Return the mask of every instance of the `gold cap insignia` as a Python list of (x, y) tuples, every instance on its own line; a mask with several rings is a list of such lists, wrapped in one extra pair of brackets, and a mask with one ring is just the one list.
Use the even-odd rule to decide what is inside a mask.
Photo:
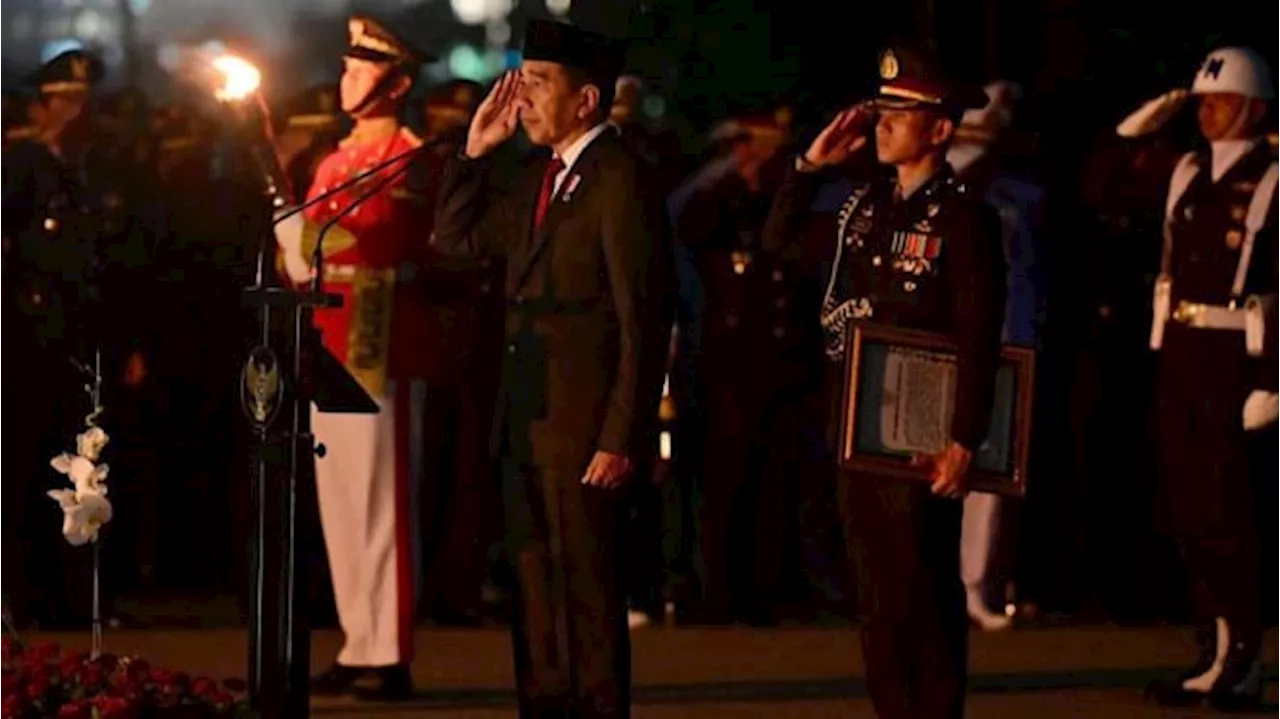
[(70, 63), (71, 71), (73, 79), (80, 81), (87, 81), (88, 77), (88, 60), (84, 58), (71, 58)]
[(898, 60), (892, 50), (886, 50), (881, 58), (879, 67), (881, 78), (885, 80), (892, 80), (896, 78), (900, 72), (900, 68)]
[(399, 59), (404, 59), (405, 53), (381, 35), (376, 25), (371, 33), (368, 23), (365, 19), (357, 17), (349, 20), (350, 46), (362, 48), (370, 50)]

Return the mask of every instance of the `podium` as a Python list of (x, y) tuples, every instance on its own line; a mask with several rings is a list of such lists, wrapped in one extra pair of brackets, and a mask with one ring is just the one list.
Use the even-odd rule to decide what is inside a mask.
[(243, 367), (239, 384), (241, 405), (253, 431), (251, 488), (254, 528), (251, 541), (251, 587), (248, 688), (251, 707), (259, 716), (286, 719), (305, 719), (309, 714), (310, 632), (304, 600), (308, 586), (306, 550), (317, 512), (313, 455), (323, 456), (325, 447), (317, 445), (311, 430), (311, 403), (324, 412), (377, 413), (378, 405), (322, 344), (312, 321), (314, 309), (341, 306), (340, 295), (301, 291), (259, 283), (243, 292), (243, 304), (258, 311), (261, 332)]

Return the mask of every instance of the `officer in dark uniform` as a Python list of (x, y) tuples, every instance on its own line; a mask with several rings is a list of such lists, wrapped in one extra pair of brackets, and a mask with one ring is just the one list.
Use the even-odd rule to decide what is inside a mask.
[[(147, 372), (142, 345), (147, 315), (140, 304), (151, 236), (138, 231), (142, 209), (134, 200), (134, 173), (115, 159), (113, 148), (100, 144), (89, 109), (91, 90), (103, 74), (99, 59), (81, 51), (68, 51), (43, 66), (32, 80), (39, 93), (39, 134), (4, 149), (3, 213), (6, 337), (11, 340), (4, 373), (6, 413), (24, 420), (13, 424), (12, 446), (23, 449), (6, 457), (6, 544), (11, 546), (9, 531), (30, 544), (11, 569), (19, 607), (29, 600), (34, 618), (62, 621), (84, 617), (81, 600), (88, 588), (65, 585), (89, 574), (60, 564), (77, 561), (62, 550), (55, 510), (43, 493), (54, 485), (47, 468), (47, 459), (74, 439), (91, 407), (73, 361), (92, 367), (96, 349), (102, 349), (105, 400), (113, 416), (100, 419), (116, 439), (132, 420), (123, 397), (142, 384)], [(112, 464), (124, 458), (116, 451)], [(130, 456), (124, 465), (135, 469)]]
[[(465, 139), (465, 132), (472, 114), (483, 96), (483, 88), (476, 82), (465, 79), (455, 79), (434, 88), (428, 93), (423, 106), (423, 139), (429, 142), (446, 136), (457, 145)], [(442, 146), (440, 152), (445, 153), (448, 144)]]
[[(1210, 147), (1185, 155), (1174, 169), (1167, 198), (1161, 272), (1155, 288), (1151, 347), (1159, 350), (1156, 384), (1156, 421), (1160, 460), (1159, 506), (1162, 528), (1178, 540), (1192, 585), (1192, 601), (1202, 618), (1200, 661), (1177, 680), (1152, 686), (1150, 694), (1161, 705), (1186, 706), (1205, 703), (1228, 710), (1257, 706), (1262, 694), (1260, 659), (1263, 624), (1259, 582), (1262, 548), (1258, 520), (1266, 514), (1274, 524), (1276, 367), (1273, 321), (1276, 298), (1277, 161), (1262, 133), (1275, 90), (1265, 59), (1247, 48), (1223, 48), (1209, 53), (1192, 86), (1201, 133)], [(1271, 467), (1257, 477), (1250, 465), (1250, 444), (1270, 441)], [(1255, 503), (1270, 494), (1264, 514), (1255, 514)]]
[(781, 152), (787, 138), (770, 113), (742, 116), (739, 137), (731, 151), (732, 169), (693, 191), (675, 223), (677, 238), (693, 255), (707, 298), (698, 353), (692, 359), (697, 378), (699, 413), (692, 416), (702, 437), (690, 443), (699, 457), (692, 465), (702, 494), (698, 519), (703, 588), (701, 605), (692, 614), (695, 621), (717, 623), (740, 620), (768, 622), (770, 610), (782, 600), (785, 559), (792, 514), (788, 480), (798, 440), (793, 387), (809, 362), (796, 360), (801, 321), (792, 312), (799, 305), (787, 263), (761, 247), (760, 233), (789, 158)]
[(35, 137), (38, 132), (38, 121), (39, 106), (36, 96), (29, 88), (19, 85), (6, 85), (3, 89), (3, 108), (0, 112), (3, 132), (3, 146), (6, 147), (15, 142)]
[(320, 162), (336, 148), (343, 134), (344, 119), (339, 110), (337, 84), (325, 83), (310, 87), (286, 101), (285, 118), (276, 136), (276, 146), (281, 165), (285, 170), (296, 198), (306, 197)]
[(1004, 311), (1004, 267), (1000, 230), (994, 213), (955, 179), (944, 157), (964, 110), (985, 105), (983, 92), (948, 78), (938, 60), (921, 49), (903, 48), (884, 52), (879, 69), (883, 82), (874, 104), (863, 104), (840, 113), (799, 158), (780, 189), (765, 229), (766, 246), (781, 248), (789, 243), (820, 182), (818, 169), (838, 165), (866, 142), (875, 110), (875, 143), (878, 159), (896, 172), (856, 181), (841, 213), (821, 315), (831, 372), (843, 372), (845, 333), (849, 321), (865, 320), (946, 335), (958, 345), (956, 392), (950, 444), (935, 455), (918, 459), (931, 470), (932, 483), (903, 481), (864, 473), (841, 472), (840, 494), (850, 552), (860, 564), (860, 588), (868, 619), (862, 636), (869, 692), (878, 715), (887, 719), (962, 716), (967, 669), (967, 616), (958, 565), (962, 494), (970, 457), (985, 435)]

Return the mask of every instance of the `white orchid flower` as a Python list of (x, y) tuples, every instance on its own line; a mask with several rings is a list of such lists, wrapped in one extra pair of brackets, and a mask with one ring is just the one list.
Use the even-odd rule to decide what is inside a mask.
[(63, 474), (68, 475), (75, 485), (77, 493), (89, 491), (104, 495), (108, 492), (104, 483), (108, 475), (109, 466), (105, 464), (97, 465), (83, 456), (78, 456), (65, 453), (51, 460), (51, 467)]
[(69, 478), (75, 488), (51, 490), (47, 494), (59, 504), (64, 516), (62, 532), (67, 541), (74, 546), (80, 546), (97, 540), (101, 526), (110, 521), (113, 513), (112, 506), (106, 496), (108, 490), (105, 481), (109, 472), (108, 464), (94, 464), (108, 440), (106, 433), (99, 428), (93, 427), (77, 437), (77, 454), (64, 453), (52, 459), (50, 463), (53, 468)]
[(92, 427), (77, 436), (77, 454), (92, 462), (96, 462), (100, 455), (102, 450), (108, 442), (109, 438), (105, 431), (99, 427)]
[(63, 535), (72, 546), (80, 546), (97, 540), (100, 528), (112, 519), (113, 511), (112, 506), (105, 496), (93, 491), (80, 492), (66, 489), (51, 490), (46, 494), (58, 502), (64, 513)]

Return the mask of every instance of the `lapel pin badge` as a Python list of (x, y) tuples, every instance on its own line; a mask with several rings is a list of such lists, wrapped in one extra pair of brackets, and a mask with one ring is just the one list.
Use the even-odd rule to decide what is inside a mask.
[(566, 202), (570, 201), (581, 180), (581, 176), (577, 174), (573, 174), (568, 178), (567, 183), (562, 194), (562, 201)]

